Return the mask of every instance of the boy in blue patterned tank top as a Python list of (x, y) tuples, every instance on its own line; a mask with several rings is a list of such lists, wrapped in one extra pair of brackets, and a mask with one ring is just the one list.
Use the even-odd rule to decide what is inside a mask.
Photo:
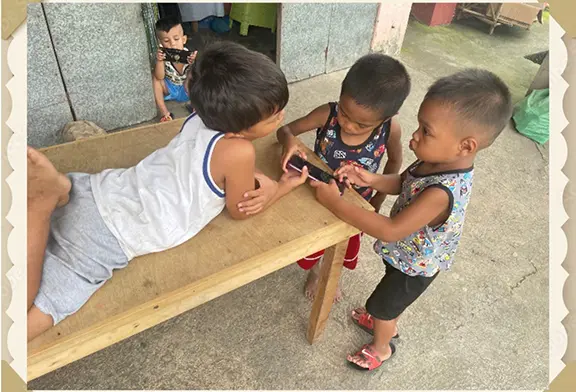
[[(410, 78), (404, 66), (396, 60), (383, 54), (369, 54), (361, 58), (351, 67), (342, 84), (339, 102), (325, 104), (315, 109), (306, 116), (280, 128), (277, 133), (278, 139), (283, 146), (282, 166), (285, 172), (287, 162), (293, 154), (298, 154), (306, 159), (305, 153), (300, 152), (296, 136), (312, 130), (316, 128), (315, 152), (333, 171), (346, 164), (352, 164), (374, 173), (378, 170), (384, 154), (388, 155), (383, 174), (398, 174), (402, 161), (402, 149), (400, 141), (401, 130), (396, 115), (410, 91)], [(305, 270), (310, 270), (305, 288), (305, 295), (312, 300), (315, 294), (318, 280), (319, 261), (323, 255), (323, 250), (297, 262)], [(354, 269), (357, 263), (361, 234), (350, 238), (345, 257), (344, 266), (349, 269)], [(378, 210), (387, 194), (380, 192), (376, 192), (370, 187), (355, 187), (354, 189), (367, 200)], [(342, 299), (339, 285), (335, 301)]]
[(477, 153), (491, 145), (510, 120), (512, 108), (508, 87), (495, 75), (485, 70), (469, 69), (438, 80), (431, 86), (420, 107), (418, 115), (419, 128), (413, 133), (409, 146), (418, 159), (400, 175), (378, 175), (352, 165), (341, 167), (335, 174), (338, 179), (357, 186), (368, 186), (382, 193), (399, 195), (391, 211), (389, 218), (353, 205), (343, 200), (335, 183), (312, 182), (318, 200), (340, 218), (377, 239), (374, 249), (382, 258), (386, 267), (386, 274), (367, 301), (366, 307), (353, 310), (352, 319), (358, 326), (374, 335), (373, 341), (346, 358), (352, 365), (362, 370), (375, 370), (396, 351), (391, 340), (397, 336), (397, 321), (402, 312), (421, 295), (441, 271), (450, 269), (459, 244), (473, 180), (473, 164)]

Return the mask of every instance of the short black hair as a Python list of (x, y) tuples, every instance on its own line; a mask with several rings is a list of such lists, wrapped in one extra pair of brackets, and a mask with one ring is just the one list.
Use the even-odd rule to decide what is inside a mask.
[(377, 53), (373, 53), (364, 56), (357, 60), (348, 72), (342, 83), (341, 95), (346, 95), (354, 100), (357, 104), (377, 111), (381, 113), (383, 119), (396, 115), (400, 109), (410, 92), (411, 87), (411, 83), (409, 75), (405, 67), (397, 60), (387, 55)]
[(155, 25), (155, 28), (157, 35), (159, 31), (168, 32), (176, 26), (181, 25), (181, 21), (175, 18), (167, 17), (166, 18), (162, 18), (157, 21)]
[(474, 68), (469, 68), (437, 80), (429, 89), (424, 100), (430, 99), (451, 105), (461, 119), (483, 127), (484, 134), (486, 147), (490, 145), (499, 135), (509, 122), (512, 115), (513, 108), (510, 91), (505, 83), (495, 74), (486, 70)]
[(217, 131), (237, 133), (254, 125), (283, 109), (287, 104), (289, 97), (287, 82), (285, 76), (278, 66), (269, 58), (263, 54), (252, 51), (241, 45), (230, 41), (221, 41), (208, 44), (191, 66), (188, 81), (188, 85), (191, 104), (207, 127)]

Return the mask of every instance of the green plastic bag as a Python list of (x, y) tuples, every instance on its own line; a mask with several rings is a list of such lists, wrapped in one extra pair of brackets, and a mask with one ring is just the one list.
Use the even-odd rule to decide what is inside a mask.
[(533, 91), (515, 106), (513, 118), (518, 132), (540, 144), (546, 143), (549, 139), (549, 89), (544, 89)]

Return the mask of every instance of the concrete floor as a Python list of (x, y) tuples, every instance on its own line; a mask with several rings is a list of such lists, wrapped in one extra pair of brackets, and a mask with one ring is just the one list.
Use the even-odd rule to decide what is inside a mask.
[[(479, 155), (476, 164), (474, 191), (463, 238), (453, 270), (440, 276), (424, 296), (405, 312), (400, 323), (401, 336), (396, 356), (380, 370), (369, 374), (358, 372), (346, 366), (345, 355), (369, 340), (369, 335), (354, 326), (348, 315), (352, 308), (363, 303), (384, 273), (382, 263), (371, 249), (372, 238), (364, 237), (360, 264), (355, 272), (345, 271), (342, 277), (346, 298), (334, 307), (323, 339), (314, 346), (307, 345), (305, 334), (310, 305), (302, 294), (305, 273), (293, 265), (151, 329), (31, 382), (29, 389), (532, 389), (544, 390), (548, 380), (548, 149), (538, 146), (512, 129), (506, 129), (494, 146)], [(473, 22), (430, 29), (411, 21), (401, 57), (412, 75), (413, 91), (400, 112), (405, 150), (405, 167), (414, 159), (406, 145), (416, 125), (416, 115), (420, 101), (434, 79), (466, 66), (478, 66), (490, 69), (502, 76), (512, 89), (515, 99), (522, 98), (539, 66), (523, 59), (524, 55), (548, 49), (547, 26), (534, 25), (531, 32), (500, 26), (492, 37), (486, 34), (487, 26)], [(321, 104), (338, 98), (339, 86), (345, 75), (343, 71), (292, 84), (286, 120), (291, 121)], [(392, 202), (390, 198), (381, 211), (387, 214)], [(312, 141), (312, 134), (304, 138), (309, 145)]]

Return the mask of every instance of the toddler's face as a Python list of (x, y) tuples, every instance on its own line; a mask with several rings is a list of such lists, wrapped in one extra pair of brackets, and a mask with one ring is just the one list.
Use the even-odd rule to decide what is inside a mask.
[(419, 160), (430, 163), (446, 163), (455, 161), (460, 157), (461, 145), (464, 133), (461, 128), (462, 121), (456, 112), (450, 106), (434, 100), (425, 100), (421, 105), (418, 115), (419, 128), (413, 133), (409, 146)]
[(339, 106), (337, 119), (342, 131), (347, 134), (354, 136), (370, 133), (383, 122), (380, 114), (372, 109), (359, 105), (350, 97), (346, 95), (341, 95), (339, 102)]
[(169, 32), (159, 31), (157, 34), (158, 40), (162, 47), (182, 50), (186, 42), (187, 38), (184, 34), (183, 29), (181, 25), (176, 25)]

